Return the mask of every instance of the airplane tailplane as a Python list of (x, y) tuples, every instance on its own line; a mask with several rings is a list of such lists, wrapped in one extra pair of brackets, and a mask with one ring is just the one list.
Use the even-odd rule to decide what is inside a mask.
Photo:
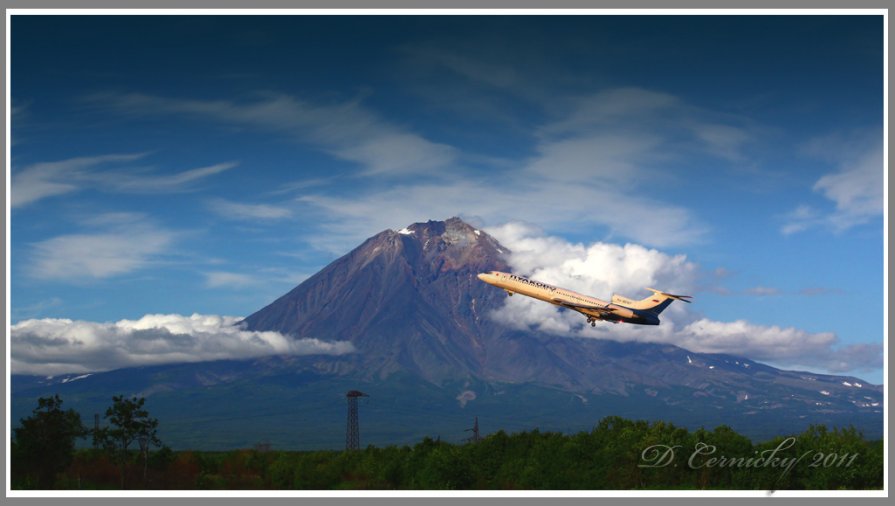
[(641, 300), (635, 301), (619, 295), (613, 295), (612, 300), (613, 303), (633, 309), (652, 312), (657, 315), (666, 309), (674, 300), (679, 300), (690, 304), (692, 296), (671, 294), (651, 288), (646, 288), (654, 294)]

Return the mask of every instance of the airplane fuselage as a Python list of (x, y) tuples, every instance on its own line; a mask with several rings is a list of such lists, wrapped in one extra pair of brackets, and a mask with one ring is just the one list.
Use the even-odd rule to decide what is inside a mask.
[(514, 274), (492, 271), (492, 272), (479, 274), (478, 278), (487, 283), (503, 289), (510, 295), (517, 293), (559, 306), (574, 310), (585, 315), (592, 326), (597, 319), (617, 323), (623, 322), (647, 325), (659, 325), (658, 314), (648, 310), (637, 309), (606, 301), (563, 288), (554, 286)]

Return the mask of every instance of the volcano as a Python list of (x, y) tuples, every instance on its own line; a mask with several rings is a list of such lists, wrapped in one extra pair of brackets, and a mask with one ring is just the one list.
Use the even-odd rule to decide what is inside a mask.
[(503, 330), (486, 316), (502, 304), (503, 295), (480, 282), (475, 276), (481, 271), (508, 268), (504, 258), (505, 251), (494, 238), (456, 218), (441, 222), (417, 223), (399, 231), (387, 230), (379, 233), (266, 307), (246, 318), (245, 323), (250, 330), (271, 330), (295, 337), (310, 336), (326, 340), (350, 340), (358, 351), (341, 369), (383, 379), (395, 373), (405, 372), (437, 384), (446, 380), (479, 377), (493, 379), (521, 379), (501, 365), (506, 353), (499, 352)]
[(290, 337), (352, 342), (355, 352), (343, 355), (279, 356), (248, 360), (144, 367), (94, 374), (78, 380), (13, 377), (13, 412), (27, 413), (36, 397), (52, 390), (92, 411), (123, 392), (147, 396), (173, 447), (218, 449), (246, 446), (262, 440), (287, 448), (338, 448), (343, 445), (345, 392), (357, 389), (369, 394), (361, 407), (364, 444), (412, 443), (427, 435), (459, 440), (475, 415), (486, 430), (588, 430), (605, 415), (668, 421), (692, 428), (726, 425), (757, 440), (801, 432), (810, 424), (858, 427), (868, 437), (883, 436), (883, 387), (851, 377), (782, 370), (738, 356), (692, 352), (673, 345), (560, 336), (508, 327), (492, 319), (507, 299), (505, 293), (478, 280), (476, 274), (493, 270), (509, 271), (509, 250), (488, 234), (456, 217), (443, 221), (428, 221), (378, 233), (242, 322), (250, 330), (279, 332)]
[(491, 236), (455, 217), (447, 220), (416, 223), (398, 231), (384, 230), (277, 300), (244, 320), (249, 329), (277, 331), (291, 336), (351, 341), (358, 351), (354, 355), (320, 359), (318, 368), (359, 376), (369, 381), (383, 380), (394, 374), (406, 374), (437, 386), (448, 382), (477, 381), (489, 384), (536, 385), (584, 396), (644, 397), (657, 416), (673, 407), (706, 414), (708, 419), (737, 423), (744, 416), (758, 418), (771, 414), (797, 420), (881, 418), (882, 388), (854, 378), (781, 370), (738, 356), (696, 353), (671, 345), (568, 337), (511, 329), (494, 321), (490, 316), (502, 307), (506, 294), (477, 280), (476, 274), (493, 270), (508, 271), (507, 257), (510, 251)]

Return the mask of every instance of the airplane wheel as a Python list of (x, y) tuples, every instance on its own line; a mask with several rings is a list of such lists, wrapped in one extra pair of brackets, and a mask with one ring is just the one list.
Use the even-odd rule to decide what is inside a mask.
[(591, 326), (594, 327), (595, 327), (595, 322), (591, 322)]

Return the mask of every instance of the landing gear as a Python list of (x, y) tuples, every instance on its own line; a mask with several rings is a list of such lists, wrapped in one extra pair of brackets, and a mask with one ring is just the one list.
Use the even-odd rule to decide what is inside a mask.
[(513, 292), (509, 291), (510, 290), (505, 290), (508, 296), (513, 296)]
[(595, 327), (595, 318), (591, 317), (587, 317), (587, 322), (593, 327)]

